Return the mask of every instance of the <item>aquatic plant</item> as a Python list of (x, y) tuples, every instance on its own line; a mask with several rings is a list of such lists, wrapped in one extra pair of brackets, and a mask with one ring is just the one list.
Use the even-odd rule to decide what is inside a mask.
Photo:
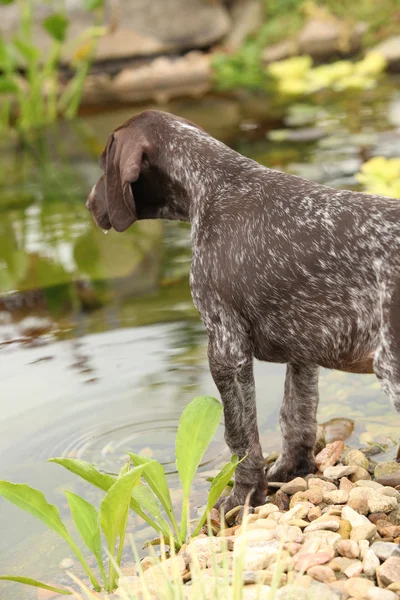
[(382, 157), (374, 157), (364, 163), (361, 167), (360, 171), (356, 176), (357, 180), (363, 185), (368, 193), (392, 197), (400, 199), (400, 158), (393, 158), (389, 159)]
[[(77, 557), (96, 591), (102, 590), (113, 591), (117, 584), (117, 574), (120, 566), (127, 524), (129, 507), (161, 535), (159, 542), (169, 544), (172, 549), (179, 548), (187, 541), (189, 515), (190, 493), (194, 477), (203, 456), (219, 424), (222, 413), (222, 406), (214, 397), (198, 396), (186, 407), (181, 416), (176, 437), (176, 464), (183, 490), (181, 517), (179, 526), (173, 510), (172, 501), (163, 466), (159, 462), (128, 452), (129, 460), (122, 468), (118, 477), (102, 473), (92, 465), (82, 460), (65, 458), (53, 458), (48, 461), (62, 465), (88, 482), (106, 492), (98, 510), (90, 503), (72, 492), (65, 492), (71, 515), (77, 530), (86, 546), (96, 559), (103, 583), (101, 584), (62, 522), (58, 509), (47, 501), (41, 492), (27, 485), (0, 481), (0, 495), (42, 521), (46, 526), (59, 534), (69, 545)], [(238, 457), (234, 455), (230, 461), (212, 481), (206, 507), (192, 534), (197, 535), (206, 521), (209, 512), (230, 480), (239, 462)], [(8, 580), (69, 594), (68, 590), (58, 590), (46, 584), (29, 578), (5, 574), (0, 580)], [(108, 574), (107, 576), (102, 554), (102, 531), (106, 544), (108, 559)], [(131, 460), (135, 466), (131, 469)], [(145, 483), (141, 482), (142, 475)], [(166, 519), (162, 513), (163, 508)]]
[[(55, 122), (59, 115), (72, 119), (78, 111), (84, 82), (93, 58), (96, 38), (105, 33), (105, 28), (99, 24), (85, 31), (79, 38), (67, 44), (67, 34), (70, 23), (65, 10), (53, 11), (42, 23), (43, 33), (51, 37), (51, 48), (45, 53), (40, 51), (33, 41), (34, 7), (34, 0), (0, 0), (0, 4), (17, 4), (20, 16), (19, 29), (12, 40), (7, 41), (0, 36), (0, 62), (2, 69), (0, 76), (0, 130), (6, 130), (13, 127), (20, 131), (25, 131)], [(60, 81), (58, 67), (63, 53), (68, 46), (71, 46), (72, 55), (71, 66), (74, 71), (73, 75), (64, 87)], [(84, 6), (95, 13), (100, 23), (101, 13), (104, 0), (85, 0)], [(20, 75), (23, 69), (24, 76)]]

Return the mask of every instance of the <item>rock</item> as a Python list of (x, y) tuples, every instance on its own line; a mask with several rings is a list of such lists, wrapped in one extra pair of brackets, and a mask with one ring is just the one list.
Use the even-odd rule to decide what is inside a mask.
[(302, 519), (294, 519), (290, 521), (289, 521), (288, 525), (293, 526), (299, 527), (302, 529), (303, 529), (309, 525), (309, 522)]
[(305, 533), (321, 530), (330, 531), (338, 531), (340, 525), (338, 521), (332, 520), (333, 521), (325, 520), (323, 521), (316, 521), (306, 527), (304, 530)]
[(275, 596), (275, 600), (308, 600), (308, 595), (306, 590), (302, 587), (290, 584), (281, 588), (276, 592)]
[(348, 505), (353, 509), (359, 513), (363, 515), (367, 515), (369, 511), (368, 500), (372, 490), (366, 487), (355, 487), (349, 492), (348, 501)]
[(367, 600), (398, 600), (398, 596), (393, 592), (375, 587), (368, 589)]
[(396, 509), (392, 511), (388, 514), (388, 518), (390, 522), (394, 525), (400, 525), (400, 504)]
[(371, 540), (376, 535), (377, 529), (374, 524), (370, 523), (369, 525), (363, 525), (353, 528), (352, 529), (350, 535), (350, 539), (358, 542), (359, 541), (364, 539)]
[(377, 541), (372, 544), (371, 548), (379, 559), (385, 562), (390, 556), (400, 557), (400, 549), (398, 545), (391, 542), (387, 542)]
[(361, 451), (356, 449), (351, 449), (353, 450), (348, 451), (344, 457), (342, 461), (344, 465), (355, 465), (360, 466), (367, 470), (369, 466), (369, 461)]
[(391, 511), (397, 507), (397, 502), (396, 498), (389, 496), (384, 495), (377, 491), (372, 491), (368, 498), (368, 504), (369, 512), (373, 513), (378, 512), (382, 512), (387, 513)]
[(353, 489), (354, 485), (347, 477), (342, 477), (340, 481), (339, 489), (347, 491), (348, 493)]
[(296, 492), (291, 498), (290, 503), (290, 507), (291, 509), (296, 503), (308, 501), (315, 505), (321, 503), (323, 499), (323, 493), (321, 489), (317, 487), (314, 487), (308, 490)]
[(358, 560), (356, 560), (344, 570), (344, 574), (349, 578), (353, 577), (357, 577), (361, 574), (363, 569), (362, 562)]
[(332, 466), (325, 469), (323, 473), (325, 477), (334, 479), (338, 480), (342, 477), (353, 474), (356, 471), (357, 467), (353, 465), (346, 466), (342, 465), (338, 465), (336, 466)]
[(300, 572), (303, 572), (314, 566), (321, 565), (328, 563), (332, 559), (332, 554), (328, 552), (321, 551), (314, 554), (312, 553), (303, 553), (294, 557), (295, 569)]
[(290, 500), (289, 496), (280, 490), (278, 490), (275, 495), (274, 498), (275, 503), (279, 510), (284, 511), (288, 510), (289, 508)]
[(343, 490), (336, 490), (332, 491), (324, 492), (323, 497), (323, 501), (328, 504), (345, 504), (347, 501), (349, 496), (347, 491)]
[(255, 547), (263, 547), (267, 544), (267, 548), (275, 547), (275, 542), (270, 544), (271, 540), (271, 536), (274, 536), (274, 532), (268, 530), (262, 529), (256, 529), (254, 530), (250, 530), (235, 536), (234, 545), (234, 549), (242, 547), (248, 548)]
[(351, 436), (354, 430), (354, 421), (344, 418), (333, 418), (328, 421), (322, 424), (323, 430), (324, 428), (327, 443), (329, 443), (340, 440), (344, 441)]
[(289, 495), (293, 495), (297, 492), (303, 492), (307, 490), (307, 483), (303, 478), (299, 477), (297, 477), (291, 481), (282, 485), (281, 490), (285, 493)]
[(389, 496), (395, 498), (399, 503), (400, 499), (400, 491), (390, 486), (385, 486), (379, 491), (384, 495)]
[(352, 564), (356, 562), (360, 562), (355, 559), (352, 559), (338, 556), (333, 558), (329, 564), (329, 565), (335, 572), (339, 572), (344, 573), (345, 570)]
[(331, 568), (327, 566), (318, 565), (312, 567), (307, 570), (307, 574), (318, 581), (325, 583), (330, 583), (336, 580), (335, 575)]
[(327, 491), (336, 490), (337, 488), (334, 484), (328, 481), (326, 481), (322, 479), (313, 477), (308, 480), (308, 485), (309, 489), (316, 487), (321, 488), (322, 492)]
[(270, 596), (271, 587), (268, 585), (256, 585), (245, 585), (245, 586), (242, 592), (242, 600), (269, 600)]
[(392, 591), (398, 594), (400, 594), (400, 581), (389, 585), (388, 588), (388, 590)]
[(65, 558), (60, 562), (59, 567), (62, 569), (70, 569), (73, 567), (74, 563), (73, 559), (69, 558)]
[(371, 588), (375, 585), (370, 581), (366, 579), (358, 577), (353, 577), (355, 578), (350, 579), (345, 583), (344, 588), (347, 593), (351, 596), (358, 599), (359, 598), (363, 599), (367, 597), (368, 591)]
[[(381, 462), (377, 464), (374, 470), (374, 479), (380, 483), (380, 479), (383, 477), (396, 475), (400, 475), (400, 464), (395, 461), (387, 461), (385, 462)], [(397, 485), (384, 483), (383, 485), (392, 485), (394, 488)]]
[(400, 486), (400, 473), (394, 473), (386, 475), (381, 475), (377, 481), (383, 485), (384, 486), (391, 486), (397, 488)]
[(271, 514), (275, 512), (279, 512), (279, 509), (275, 504), (269, 503), (266, 504), (260, 507), (258, 507), (254, 510), (257, 512), (260, 519), (264, 519), (268, 517)]
[(302, 502), (297, 504), (287, 512), (282, 515), (279, 522), (282, 524), (287, 524), (291, 519), (298, 518), (302, 519), (306, 517), (309, 511), (313, 506), (310, 502)]
[(297, 52), (297, 46), (295, 40), (286, 40), (270, 46), (264, 49), (262, 56), (263, 62), (267, 64), (273, 62), (285, 59), (295, 55)]
[(325, 469), (332, 466), (336, 464), (340, 457), (344, 449), (344, 445), (343, 441), (339, 440), (331, 443), (326, 446), (323, 450), (316, 455), (315, 459), (317, 467), (321, 471), (325, 471)]
[(350, 481), (354, 483), (355, 483), (359, 480), (366, 480), (371, 479), (369, 472), (362, 467), (355, 465), (355, 471), (349, 477)]
[(326, 531), (315, 531), (304, 534), (304, 541), (306, 542), (310, 540), (318, 540), (321, 545), (332, 546), (335, 550), (339, 542), (343, 540), (340, 535), (334, 532)]
[(369, 541), (367, 540), (360, 540), (358, 543), (360, 550), (360, 559), (363, 560), (364, 560), (365, 557), (367, 552), (369, 549)]
[(367, 525), (371, 523), (365, 516), (358, 513), (352, 508), (349, 506), (344, 506), (342, 510), (342, 518), (348, 520), (353, 528), (358, 526)]
[(349, 521), (343, 518), (340, 522), (340, 527), (339, 525), (338, 533), (342, 538), (344, 540), (348, 540), (350, 537), (351, 529), (352, 529), (351, 525)]
[(377, 529), (380, 536), (384, 538), (397, 538), (400, 534), (400, 526), (396, 526), (391, 523), (386, 519), (381, 519), (375, 522)]
[(380, 512), (378, 513), (373, 513), (369, 514), (368, 518), (372, 523), (377, 524), (378, 521), (383, 520), (387, 520), (389, 516), (384, 513)]
[(391, 556), (381, 565), (376, 569), (378, 584), (381, 587), (386, 587), (393, 583), (400, 582), (400, 557), (396, 556)]
[(349, 31), (347, 26), (339, 20), (333, 17), (324, 19), (315, 17), (310, 19), (304, 26), (297, 38), (300, 53), (305, 54), (309, 54), (319, 60), (326, 59), (337, 54), (352, 54), (356, 52), (360, 49), (361, 41), (362, 36), (366, 28), (364, 24), (360, 23), (355, 24)]
[(376, 569), (380, 564), (379, 558), (377, 557), (375, 553), (372, 549), (368, 549), (365, 555), (362, 563), (363, 571), (367, 576), (371, 578), (375, 577)]
[(321, 510), (318, 506), (315, 506), (308, 512), (307, 517), (309, 521), (313, 521), (318, 518), (322, 515), (322, 511)]
[(377, 481), (367, 480), (358, 480), (355, 484), (355, 486), (365, 488), (369, 488), (378, 490), (382, 488), (382, 484), (375, 482)]
[(236, 0), (234, 3), (230, 12), (231, 21), (232, 23), (228, 34), (224, 39), (223, 43), (224, 49), (228, 49), (231, 52), (238, 50), (247, 37), (255, 31), (257, 30), (263, 18), (263, 14), (262, 5), (256, 0)]
[(359, 547), (357, 543), (353, 540), (344, 540), (338, 543), (337, 550), (341, 556), (352, 559), (357, 559), (359, 556)]
[(286, 525), (278, 525), (275, 532), (275, 537), (282, 542), (289, 542), (302, 543), (303, 539), (303, 533), (299, 527)]
[(397, 36), (392, 36), (375, 46), (372, 50), (372, 52), (376, 52), (384, 56), (386, 60), (388, 65), (388, 69), (392, 71), (399, 72), (400, 70), (400, 35), (395, 35)]
[(277, 521), (273, 519), (268, 518), (266, 519), (257, 519), (254, 524), (255, 528), (262, 529), (275, 530), (277, 526)]

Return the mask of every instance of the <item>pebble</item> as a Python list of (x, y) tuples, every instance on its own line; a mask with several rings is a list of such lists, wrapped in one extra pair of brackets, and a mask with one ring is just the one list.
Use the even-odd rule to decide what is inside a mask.
[(349, 495), (347, 491), (343, 490), (336, 490), (332, 491), (328, 491), (323, 493), (323, 501), (328, 504), (344, 504), (347, 502)]
[(298, 518), (302, 519), (306, 517), (309, 511), (313, 506), (310, 502), (303, 502), (297, 504), (287, 512), (282, 515), (280, 519), (280, 523), (287, 523), (294, 518)]
[(344, 457), (342, 461), (344, 465), (357, 465), (367, 470), (369, 466), (369, 461), (361, 451), (356, 449), (351, 449), (353, 450), (348, 451)]
[(397, 507), (397, 502), (396, 498), (390, 496), (384, 495), (377, 491), (372, 491), (368, 498), (368, 504), (369, 512), (373, 513), (378, 512), (382, 512), (387, 513), (391, 511)]
[(298, 555), (294, 558), (295, 570), (302, 572), (306, 571), (310, 568), (314, 566), (326, 564), (330, 561), (332, 557), (331, 553), (325, 552), (318, 552), (314, 554), (312, 553), (306, 553)]
[(347, 593), (351, 596), (358, 599), (358, 598), (363, 599), (367, 597), (368, 591), (369, 589), (374, 587), (374, 584), (370, 581), (364, 578), (355, 577), (345, 582), (344, 588)]
[(319, 478), (310, 478), (308, 481), (308, 485), (309, 489), (313, 488), (314, 487), (318, 487), (322, 489), (322, 491), (326, 491), (337, 490), (336, 486), (332, 483)]
[(369, 480), (358, 480), (355, 484), (356, 487), (365, 487), (375, 489), (381, 489), (383, 488), (382, 484), (375, 482), (377, 481)]
[(321, 565), (317, 565), (312, 567), (307, 570), (307, 574), (318, 581), (324, 583), (329, 583), (335, 581), (336, 579), (335, 575), (333, 571), (330, 567)]
[(74, 563), (73, 559), (69, 558), (65, 558), (59, 563), (59, 567), (62, 569), (70, 569), (73, 567)]
[(354, 509), (349, 506), (344, 506), (342, 510), (342, 518), (348, 520), (353, 528), (364, 525), (370, 524), (370, 521), (364, 516), (357, 513)]
[(370, 546), (370, 544), (368, 540), (362, 540), (358, 542), (358, 543), (360, 550), (360, 557), (362, 561), (365, 557), (368, 550)]
[(344, 570), (344, 574), (349, 578), (356, 577), (362, 573), (363, 569), (363, 564), (360, 560), (355, 560)]
[(398, 545), (394, 543), (390, 542), (376, 541), (371, 546), (371, 548), (379, 559), (385, 562), (389, 557), (394, 556), (400, 556), (400, 549)]
[(309, 521), (313, 521), (320, 517), (322, 515), (322, 511), (321, 510), (318, 506), (315, 506), (308, 512), (307, 517)]
[(369, 511), (368, 500), (371, 493), (371, 489), (364, 487), (355, 487), (349, 492), (348, 499), (348, 505), (357, 512), (363, 515), (367, 515)]
[(339, 528), (340, 525), (338, 521), (330, 520), (325, 520), (321, 521), (317, 520), (312, 523), (306, 527), (305, 526), (304, 532), (306, 533), (314, 531), (323, 530), (332, 531), (336, 532)]
[(368, 589), (367, 600), (398, 600), (398, 595), (393, 592), (389, 590), (385, 590), (380, 588), (375, 587)]
[(360, 480), (366, 480), (371, 479), (371, 477), (368, 471), (362, 467), (358, 466), (355, 466), (355, 471), (349, 477), (350, 481), (354, 483), (355, 483)]
[(340, 535), (334, 532), (326, 531), (315, 531), (304, 534), (304, 541), (313, 540), (319, 540), (320, 544), (323, 545), (331, 546), (336, 549), (337, 546), (342, 539)]
[(358, 542), (359, 541), (364, 539), (371, 540), (376, 534), (377, 530), (376, 525), (371, 523), (368, 525), (363, 525), (353, 528), (350, 533), (350, 539)]
[[(400, 476), (400, 464), (395, 461), (387, 461), (385, 462), (379, 462), (376, 466), (374, 470), (374, 478), (379, 482), (380, 478), (391, 476)], [(392, 484), (383, 484), (386, 485), (394, 485)]]
[(353, 489), (355, 484), (354, 484), (346, 477), (342, 477), (340, 480), (339, 489), (347, 491), (348, 493)]
[(353, 540), (343, 540), (338, 544), (337, 549), (338, 553), (343, 557), (354, 559), (358, 559), (360, 552), (359, 545)]
[(307, 490), (307, 483), (303, 478), (299, 477), (297, 477), (291, 481), (282, 485), (281, 490), (285, 493), (289, 495), (293, 495), (297, 492), (303, 492)]
[(296, 526), (284, 525), (278, 525), (275, 532), (275, 537), (279, 540), (285, 542), (290, 542), (301, 543), (303, 540), (303, 534), (300, 528)]
[(325, 469), (324, 469), (323, 473), (324, 477), (330, 478), (338, 480), (342, 477), (353, 474), (356, 470), (358, 468), (352, 465), (347, 466), (343, 465), (338, 465), (336, 466), (331, 466)]
[(368, 577), (375, 577), (377, 567), (379, 567), (380, 563), (379, 559), (376, 555), (372, 549), (368, 549), (365, 555), (362, 563), (363, 571)]
[(264, 505), (255, 510), (258, 515), (259, 518), (266, 518), (271, 514), (275, 512), (279, 512), (279, 508), (274, 504), (270, 503), (268, 503)]
[(275, 600), (308, 600), (308, 596), (307, 592), (304, 588), (291, 584), (293, 585), (287, 585), (281, 588), (276, 592), (275, 596)]
[(317, 454), (315, 458), (316, 464), (319, 470), (323, 471), (327, 468), (336, 464), (340, 457), (344, 449), (344, 444), (342, 440), (338, 440), (333, 442), (329, 444), (322, 450)]
[(349, 521), (345, 519), (340, 520), (340, 526), (338, 532), (340, 536), (341, 536), (343, 540), (348, 540), (350, 537), (351, 529), (352, 529), (351, 525)]
[(396, 556), (391, 556), (381, 565), (376, 569), (378, 584), (381, 587), (386, 587), (393, 583), (400, 582), (400, 557)]

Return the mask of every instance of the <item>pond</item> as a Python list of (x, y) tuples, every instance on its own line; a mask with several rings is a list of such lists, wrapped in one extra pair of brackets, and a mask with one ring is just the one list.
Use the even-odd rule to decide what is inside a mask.
[[(96, 502), (101, 496), (81, 484), (59, 466), (44, 462), (52, 456), (78, 457), (92, 462), (110, 473), (121, 467), (126, 449), (156, 458), (165, 465), (177, 504), (181, 494), (174, 466), (174, 442), (178, 419), (187, 402), (199, 393), (217, 395), (206, 362), (206, 336), (190, 297), (188, 282), (191, 251), (188, 225), (179, 223), (141, 222), (122, 235), (111, 232), (106, 236), (95, 227), (84, 206), (87, 193), (99, 175), (97, 158), (111, 130), (140, 109), (124, 107), (107, 113), (88, 113), (77, 124), (61, 125), (44, 139), (17, 146), (8, 142), (1, 145), (3, 167), (0, 182), (0, 365), (1, 394), (0, 427), (0, 477), (40, 488), (50, 501), (65, 509), (64, 489), (71, 489)], [(371, 155), (400, 156), (400, 95), (396, 90), (398, 81), (389, 79), (375, 90), (319, 97), (316, 102), (298, 102), (271, 110), (264, 98), (245, 96), (239, 99), (211, 97), (198, 101), (178, 101), (163, 108), (192, 120), (245, 155), (271, 167), (284, 170), (336, 187), (356, 188), (355, 174), (364, 160)], [(373, 376), (359, 376), (323, 370), (320, 385), (319, 423), (335, 418), (349, 419), (347, 444), (357, 446), (374, 439), (387, 446), (387, 456), (393, 456), (400, 429), (400, 419)], [(59, 581), (59, 562), (70, 554), (66, 545), (29, 516), (4, 501), (0, 501), (0, 571)], [(283, 391), (284, 365), (255, 364), (259, 421), (264, 452), (279, 449), (278, 415)], [(221, 425), (203, 462), (193, 497), (193, 511), (204, 502), (208, 476), (228, 457)], [(0, 598), (27, 598), (36, 596), (9, 583), (0, 587)], [(133, 518), (130, 527), (139, 546), (153, 535)]]

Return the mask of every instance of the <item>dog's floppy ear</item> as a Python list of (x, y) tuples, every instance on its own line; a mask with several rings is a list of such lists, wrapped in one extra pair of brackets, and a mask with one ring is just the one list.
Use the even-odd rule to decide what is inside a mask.
[(113, 133), (110, 137), (105, 150), (105, 179), (107, 210), (112, 227), (118, 232), (123, 232), (137, 220), (137, 214), (132, 189), (130, 184), (138, 180), (140, 173), (143, 151), (143, 145), (139, 139), (133, 140), (124, 135), (120, 132), (117, 138)]

